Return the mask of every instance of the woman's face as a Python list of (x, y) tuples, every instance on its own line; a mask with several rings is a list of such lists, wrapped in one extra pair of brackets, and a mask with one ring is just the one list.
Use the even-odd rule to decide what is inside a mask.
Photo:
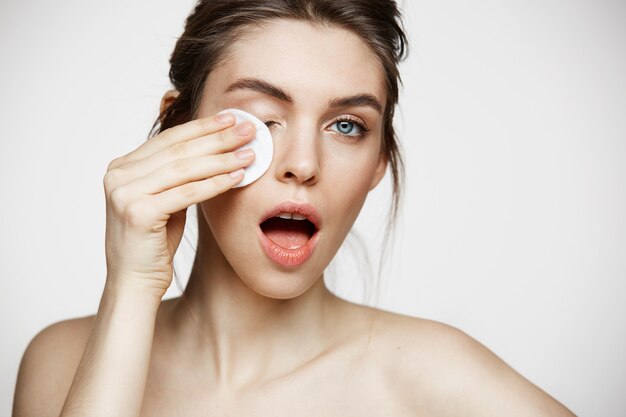
[[(265, 296), (283, 299), (295, 297), (303, 293), (317, 281), (338, 250), (357, 217), (369, 190), (375, 187), (385, 172), (386, 160), (381, 153), (382, 128), (386, 94), (382, 66), (360, 38), (347, 30), (288, 20), (274, 20), (260, 28), (249, 29), (234, 45), (232, 58), (211, 72), (207, 79), (198, 117), (210, 116), (226, 108), (239, 108), (254, 115), (268, 125), (273, 138), (274, 150), (272, 163), (264, 175), (248, 186), (232, 189), (199, 205), (199, 216), (203, 216), (211, 231), (216, 253), (208, 254), (210, 263), (221, 262), (223, 267), (232, 269), (248, 287)], [(275, 219), (261, 226), (264, 216), (283, 201), (312, 205), (319, 216), (320, 224), (312, 240), (309, 221)], [(268, 248), (264, 234), (292, 250), (283, 250), (270, 243)], [(233, 84), (243, 79), (253, 80), (234, 88)], [(313, 241), (315, 246), (308, 256), (303, 256)], [(362, 96), (352, 100), (340, 99)]]

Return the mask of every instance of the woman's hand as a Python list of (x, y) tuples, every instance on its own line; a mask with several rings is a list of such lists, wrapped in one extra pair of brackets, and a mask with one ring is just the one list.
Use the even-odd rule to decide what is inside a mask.
[(106, 239), (107, 285), (118, 291), (130, 286), (141, 291), (154, 291), (162, 297), (171, 283), (173, 271), (173, 258), (181, 240), (186, 220), (186, 210), (190, 205), (204, 201), (226, 191), (243, 179), (243, 167), (250, 165), (254, 158), (253, 150), (234, 151), (254, 137), (254, 125), (247, 121), (233, 126), (235, 119), (229, 114), (226, 120), (214, 116), (190, 121), (163, 131), (128, 154), (112, 161), (109, 165), (103, 180), (106, 198)]

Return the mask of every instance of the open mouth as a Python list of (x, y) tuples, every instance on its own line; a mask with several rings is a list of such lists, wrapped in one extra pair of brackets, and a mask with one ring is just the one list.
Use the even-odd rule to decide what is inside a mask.
[(261, 217), (258, 232), (260, 245), (269, 259), (284, 268), (294, 268), (304, 264), (311, 257), (320, 238), (320, 231), (322, 223), (322, 218), (312, 204), (304, 202), (285, 201), (270, 209)]
[(288, 213), (282, 214), (282, 212), (279, 216), (271, 217), (261, 223), (260, 227), (262, 231), (272, 242), (281, 247), (287, 249), (297, 249), (307, 244), (317, 230), (316, 226), (310, 221), (303, 216)]

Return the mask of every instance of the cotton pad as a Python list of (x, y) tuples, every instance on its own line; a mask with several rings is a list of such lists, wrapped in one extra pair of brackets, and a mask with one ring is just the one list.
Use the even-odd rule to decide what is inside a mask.
[(255, 154), (255, 158), (252, 164), (244, 168), (244, 177), (234, 188), (248, 185), (258, 179), (266, 172), (270, 165), (273, 157), (273, 141), (269, 129), (263, 122), (253, 115), (242, 110), (230, 108), (222, 111), (217, 114), (228, 112), (234, 115), (237, 123), (245, 121), (250, 121), (254, 124), (256, 129), (255, 136), (252, 140), (239, 148), (237, 149), (246, 149), (250, 148), (254, 150)]

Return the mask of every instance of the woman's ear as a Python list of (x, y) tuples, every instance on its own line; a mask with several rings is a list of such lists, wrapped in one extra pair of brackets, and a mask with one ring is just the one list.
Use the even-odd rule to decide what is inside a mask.
[(370, 191), (376, 187), (385, 174), (388, 162), (388, 159), (384, 153), (385, 152), (380, 152), (378, 163), (373, 176), (372, 181), (369, 188)]
[(171, 104), (178, 96), (180, 92), (174, 89), (172, 90), (168, 90), (164, 95), (161, 101), (160, 110), (160, 114), (162, 114)]

